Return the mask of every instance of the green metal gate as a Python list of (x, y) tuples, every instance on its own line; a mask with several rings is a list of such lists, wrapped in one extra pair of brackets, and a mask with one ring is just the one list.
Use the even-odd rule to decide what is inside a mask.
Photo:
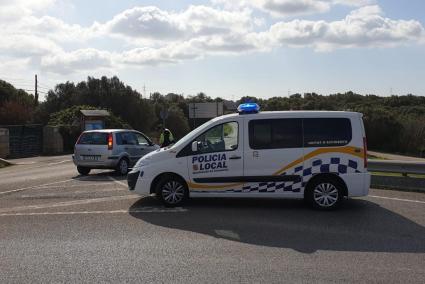
[(0, 128), (5, 128), (9, 129), (9, 143), (10, 153), (9, 158), (21, 158), (41, 155), (42, 153), (43, 125), (7, 125), (5, 126), (0, 126)]

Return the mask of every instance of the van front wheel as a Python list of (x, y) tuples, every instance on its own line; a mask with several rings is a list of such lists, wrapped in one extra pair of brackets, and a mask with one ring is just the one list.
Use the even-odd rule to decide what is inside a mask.
[(188, 197), (188, 190), (185, 182), (181, 180), (181, 178), (174, 176), (166, 176), (157, 183), (156, 190), (156, 195), (159, 200), (167, 207), (174, 207), (181, 206), (185, 202)]
[(324, 210), (331, 210), (336, 208), (340, 206), (341, 202), (343, 201), (344, 195), (342, 187), (339, 183), (331, 179), (319, 179), (308, 185), (306, 193), (306, 199), (314, 208)]

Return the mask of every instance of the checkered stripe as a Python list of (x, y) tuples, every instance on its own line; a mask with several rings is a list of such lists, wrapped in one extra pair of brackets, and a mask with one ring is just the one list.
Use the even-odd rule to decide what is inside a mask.
[(305, 168), (301, 165), (293, 168), (281, 174), (284, 175), (301, 175), (303, 179), (299, 182), (271, 182), (251, 183), (247, 184), (241, 189), (231, 189), (223, 191), (231, 193), (244, 192), (244, 193), (255, 192), (265, 193), (270, 192), (300, 192), (310, 178), (314, 175), (320, 173), (334, 173), (338, 174), (359, 173), (358, 166), (358, 162), (346, 157), (330, 157), (332, 158), (312, 159), (305, 161), (306, 166)]

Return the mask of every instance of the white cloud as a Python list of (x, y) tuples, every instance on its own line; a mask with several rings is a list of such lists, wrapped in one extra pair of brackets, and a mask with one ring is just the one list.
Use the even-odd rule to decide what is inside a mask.
[(180, 43), (175, 43), (159, 48), (137, 48), (124, 52), (121, 54), (116, 56), (115, 60), (120, 64), (127, 65), (137, 65), (141, 66), (148, 65), (171, 64), (179, 63), (184, 60), (200, 58), (201, 54), (192, 46), (190, 42), (184, 42)]
[[(215, 55), (235, 55), (250, 52), (266, 52), (274, 48), (287, 47), (311, 47), (318, 51), (328, 51), (341, 48), (378, 47), (389, 47), (419, 42), (424, 42), (424, 27), (416, 20), (396, 20), (385, 17), (378, 5), (363, 6), (374, 0), (321, 0), (317, 1), (307, 0), (290, 1), (286, 0), (246, 0), (234, 1), (214, 0), (220, 7), (191, 6), (180, 12), (162, 10), (154, 6), (132, 8), (124, 11), (104, 23), (95, 23), (86, 27), (76, 24), (71, 24), (47, 15), (38, 16), (36, 11), (41, 7), (49, 7), (55, 4), (54, 0), (25, 1), (18, 0), (16, 7), (18, 11), (25, 11), (23, 16), (10, 21), (0, 20), (0, 52), (3, 58), (17, 61), (21, 59), (36, 68), (59, 74), (65, 74), (119, 68), (124, 68), (129, 65), (141, 66), (165, 64), (175, 64), (188, 60), (193, 60)], [(258, 19), (252, 9), (260, 9), (274, 16), (280, 16), (322, 12), (330, 9), (334, 4), (357, 7), (343, 19), (335, 21), (311, 21), (300, 19), (277, 22), (276, 18)], [(115, 52), (106, 51), (91, 45), (97, 39), (113, 41)], [(13, 1), (0, 0), (0, 16), (4, 8), (14, 8)], [(263, 26), (270, 21), (274, 22), (269, 28)]]
[(132, 38), (164, 41), (185, 40), (201, 36), (234, 33), (241, 33), (249, 31), (256, 25), (257, 21), (251, 17), (249, 10), (233, 11), (218, 10), (207, 6), (191, 6), (185, 11), (178, 13), (164, 11), (156, 7), (150, 6), (146, 7), (137, 7), (124, 11), (116, 16), (110, 21), (98, 27), (105, 32)]
[(80, 49), (70, 52), (61, 52), (43, 57), (41, 61), (41, 66), (43, 70), (49, 71), (54, 73), (67, 74), (76, 72), (81, 71), (87, 71), (94, 70), (98, 68), (106, 68), (111, 67), (112, 59), (114, 55), (106, 51), (101, 51), (96, 49), (90, 48), (85, 49)]
[(330, 3), (325, 1), (307, 0), (300, 0), (296, 1), (290, 0), (256, 0), (252, 1), (255, 6), (268, 12), (273, 16), (277, 17), (281, 16), (298, 15), (307, 14), (322, 13), (330, 10)]
[(424, 36), (424, 28), (418, 21), (412, 20), (394, 20), (383, 17), (381, 9), (375, 5), (373, 6), (366, 6), (353, 11), (344, 20), (330, 22), (320, 21), (295, 20), (288, 22), (280, 22), (272, 25), (268, 33), (269, 37), (277, 44), (281, 45), (298, 46), (311, 46), (320, 51), (327, 51), (338, 48), (367, 47), (388, 47), (405, 44), (414, 41), (420, 41)]
[(356, 6), (358, 7), (372, 4), (376, 0), (236, 0), (232, 1), (222, 0), (211, 0), (215, 4), (221, 5), (228, 9), (239, 9), (245, 7), (252, 7), (268, 13), (274, 17), (281, 17), (311, 14), (315, 14), (327, 12), (335, 5)]
[(4, 22), (15, 21), (18, 19), (31, 15), (35, 12), (42, 11), (47, 8), (55, 4), (56, 0), (0, 0), (0, 22)]
[(48, 54), (61, 52), (61, 47), (54, 42), (46, 38), (36, 36), (28, 35), (17, 34), (15, 35), (2, 35), (0, 42), (0, 50), (3, 55), (7, 55), (13, 57), (29, 57), (34, 56), (39, 57)]
[(50, 39), (59, 42), (77, 42), (86, 40), (97, 36), (98, 34), (95, 26), (88, 27), (86, 28), (76, 24), (68, 24), (57, 18), (49, 16), (36, 17), (34, 16), (31, 16), (24, 18), (17, 23), (0, 25), (7, 28), (7, 32), (11, 34), (19, 33), (23, 31), (28, 34)]
[(373, 0), (332, 0), (331, 2), (334, 4), (339, 4), (343, 5), (354, 6), (358, 7), (370, 5), (375, 3), (377, 1)]

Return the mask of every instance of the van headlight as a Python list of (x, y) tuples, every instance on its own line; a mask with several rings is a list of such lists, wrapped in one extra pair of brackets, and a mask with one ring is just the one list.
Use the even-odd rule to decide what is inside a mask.
[(134, 166), (133, 169), (139, 169), (144, 166), (148, 165), (150, 162), (151, 161), (147, 159), (143, 159), (143, 157), (141, 160), (140, 158)]

